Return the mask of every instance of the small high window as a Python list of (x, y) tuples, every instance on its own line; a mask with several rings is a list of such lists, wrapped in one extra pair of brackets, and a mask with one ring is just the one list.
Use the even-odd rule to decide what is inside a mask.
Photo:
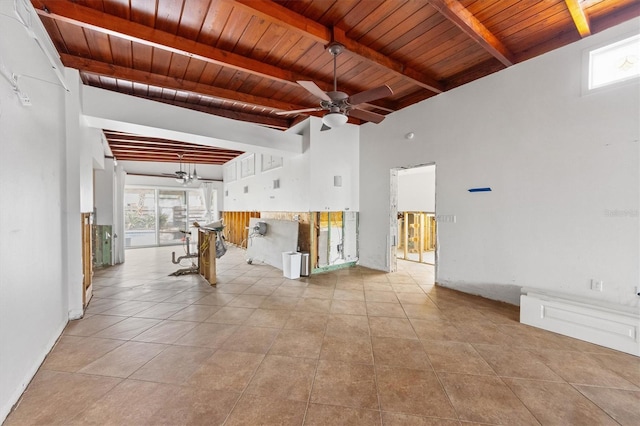
[(589, 52), (589, 90), (595, 89), (616, 83), (626, 81), (640, 77), (640, 35), (634, 36)]

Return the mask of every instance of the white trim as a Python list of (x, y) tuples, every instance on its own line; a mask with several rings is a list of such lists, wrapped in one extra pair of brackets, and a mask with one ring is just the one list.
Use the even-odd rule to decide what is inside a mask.
[(622, 307), (615, 309), (611, 306), (595, 302), (575, 301), (558, 294), (541, 292), (531, 289), (522, 289), (526, 294), (521, 294), (520, 307), (520, 322), (526, 324), (631, 354), (640, 356), (640, 311), (636, 308)]

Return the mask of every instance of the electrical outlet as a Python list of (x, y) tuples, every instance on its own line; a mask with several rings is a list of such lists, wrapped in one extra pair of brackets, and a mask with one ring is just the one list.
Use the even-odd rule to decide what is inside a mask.
[(601, 280), (592, 279), (591, 282), (591, 290), (601, 292), (603, 291), (603, 281)]

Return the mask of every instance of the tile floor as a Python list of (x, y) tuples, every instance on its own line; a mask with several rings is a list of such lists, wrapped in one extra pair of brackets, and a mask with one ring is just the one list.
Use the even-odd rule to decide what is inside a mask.
[(246, 264), (243, 251), (232, 247), (218, 262), (218, 286), (211, 287), (197, 276), (167, 276), (178, 267), (170, 263), (170, 252), (179, 248), (129, 250), (126, 264), (96, 271), (94, 296), (83, 319), (70, 323), (5, 424), (10, 425), (182, 425), (459, 425), (464, 424), (543, 425), (640, 425), (640, 358), (519, 324), (517, 308), (433, 286), (433, 267), (401, 261), (399, 273), (387, 274), (358, 267), (296, 280), (283, 279), (281, 271), (266, 265)]

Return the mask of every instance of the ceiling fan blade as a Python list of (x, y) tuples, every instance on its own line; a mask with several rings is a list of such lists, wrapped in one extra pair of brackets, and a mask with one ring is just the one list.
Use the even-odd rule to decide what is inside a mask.
[(354, 108), (349, 110), (348, 115), (365, 121), (372, 122), (377, 124), (384, 120), (385, 116), (380, 114), (369, 111)]
[(359, 104), (366, 103), (389, 96), (394, 93), (388, 85), (384, 85), (373, 89), (371, 89), (361, 92), (349, 97), (348, 100), (349, 104), (354, 106)]
[(327, 93), (326, 93), (321, 89), (315, 83), (311, 81), (297, 81), (298, 84), (314, 95), (322, 100), (331, 102), (332, 100)]
[(302, 113), (320, 111), (324, 108), (320, 107), (316, 107), (314, 108), (310, 108), (297, 110), (287, 111), (280, 111), (276, 112), (276, 115), (285, 115)]

